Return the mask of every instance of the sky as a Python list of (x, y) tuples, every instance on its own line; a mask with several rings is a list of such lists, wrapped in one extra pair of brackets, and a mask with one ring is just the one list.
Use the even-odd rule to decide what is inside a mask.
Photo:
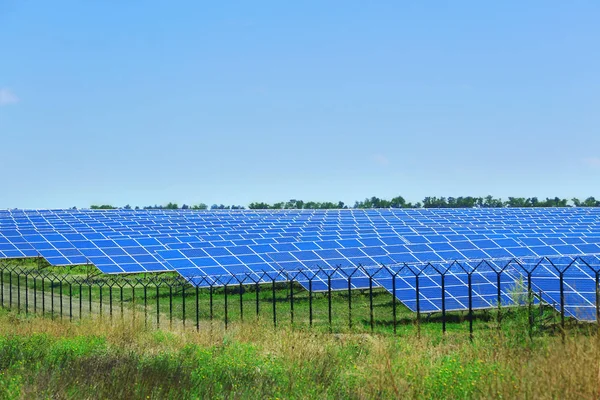
[(255, 201), (275, 202), (293, 199), (352, 202), (373, 196), (388, 198), (400, 195), (413, 202), (428, 196), (600, 197), (600, 1), (351, 1), (222, 1), (218, 2), (130, 0), (124, 1), (0, 0), (0, 208), (47, 208), (86, 207), (93, 204), (132, 205), (220, 203), (245, 205)]

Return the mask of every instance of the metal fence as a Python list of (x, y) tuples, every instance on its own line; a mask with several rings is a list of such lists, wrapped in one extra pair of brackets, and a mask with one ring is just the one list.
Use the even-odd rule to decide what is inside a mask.
[[(420, 335), (422, 324), (439, 323), (442, 332), (446, 332), (448, 323), (467, 323), (469, 335), (473, 338), (474, 322), (479, 318), (491, 320), (500, 328), (504, 317), (512, 312), (526, 312), (530, 334), (544, 313), (550, 313), (553, 324), (564, 334), (567, 320), (583, 319), (600, 321), (600, 266), (580, 257), (554, 259), (545, 257), (534, 260), (513, 259), (493, 262), (432, 264), (342, 268), (291, 271), (285, 270), (235, 275), (184, 277), (166, 274), (153, 274), (129, 276), (55, 273), (52, 268), (34, 268), (25, 260), (0, 260), (0, 305), (24, 314), (42, 314), (54, 318), (74, 320), (93, 315), (112, 320), (118, 318), (142, 321), (147, 326), (159, 327), (167, 325), (200, 330), (203, 324), (223, 323), (226, 330), (232, 322), (261, 318), (275, 325), (287, 324), (292, 326), (323, 327), (331, 332), (346, 329), (374, 331), (380, 327), (396, 333), (403, 327), (410, 326)], [(578, 289), (573, 282), (585, 282), (585, 288)], [(577, 319), (580, 309), (586, 317)]]

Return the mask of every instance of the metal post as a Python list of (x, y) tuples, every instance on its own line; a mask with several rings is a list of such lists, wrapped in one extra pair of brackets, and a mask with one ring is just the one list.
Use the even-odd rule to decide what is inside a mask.
[(0, 306), (3, 307), (4, 307), (4, 269), (3, 267), (0, 271)]
[(533, 302), (532, 281), (532, 273), (528, 271), (528, 283), (527, 287), (528, 295), (528, 312), (529, 330), (529, 334), (531, 340), (533, 336), (533, 326), (534, 324), (532, 308)]
[(239, 284), (239, 296), (240, 316), (240, 320), (242, 323), (244, 319), (243, 304), (243, 285), (241, 281)]
[(103, 308), (103, 285), (104, 284), (100, 283), (99, 288), (99, 312), (100, 318), (102, 318)]
[(393, 330), (394, 334), (397, 334), (397, 318), (396, 299), (396, 275), (392, 276), (392, 302), (393, 322)]
[(370, 320), (370, 324), (371, 332), (375, 331), (374, 330), (374, 321), (373, 300), (373, 290), (372, 277), (370, 274), (369, 279), (369, 306)]
[(227, 285), (224, 285), (224, 314), (225, 330), (229, 329), (228, 328), (228, 302), (227, 289)]
[(258, 282), (257, 282), (255, 287), (256, 297), (256, 315), (258, 319), (259, 313), (259, 298), (260, 286)]
[(124, 290), (123, 285), (120, 285), (120, 310), (121, 320), (125, 319), (124, 318), (124, 303), (123, 292)]
[(331, 275), (328, 274), (327, 280), (328, 282), (328, 313), (329, 331), (332, 332), (332, 298), (331, 279)]
[(79, 282), (79, 315), (80, 319), (82, 319), (82, 315), (83, 301), (82, 288), (82, 284), (83, 283)]
[(347, 287), (348, 293), (348, 321), (349, 329), (352, 329), (352, 295), (351, 288), (352, 290), (351, 283), (351, 276), (349, 276), (348, 279), (348, 289)]
[(109, 286), (109, 313), (111, 324), (113, 320), (113, 295), (112, 297), (113, 288), (112, 284), (110, 285)]
[(502, 271), (498, 271), (500, 272), (497, 272), (497, 302), (498, 306), (497, 315), (497, 329), (500, 330), (501, 328), (501, 321), (502, 317), (501, 312), (502, 303), (501, 288), (501, 275)]
[(277, 326), (276, 309), (276, 299), (275, 284), (275, 280), (273, 277), (272, 284), (272, 304), (273, 318), (273, 322), (275, 328)]
[(62, 322), (63, 316), (63, 283), (62, 279), (60, 280), (59, 281), (60, 284), (59, 289), (59, 297), (60, 315), (60, 319)]
[(183, 327), (185, 330), (186, 322), (186, 287), (184, 283), (182, 283), (182, 319)]
[(50, 282), (51, 288), (51, 319), (54, 319), (54, 282), (51, 278)]
[(293, 282), (291, 279), (289, 283), (290, 295), (290, 312), (291, 324), (293, 327), (294, 321), (294, 299), (293, 286)]
[(144, 326), (147, 327), (148, 323), (148, 318), (147, 313), (148, 315), (147, 298), (147, 282), (143, 282), (142, 284), (143, 288), (144, 300)]
[(173, 297), (172, 286), (173, 285), (169, 284), (169, 328), (172, 329), (173, 317)]
[(312, 329), (313, 321), (313, 306), (312, 287), (312, 279), (309, 279), (309, 325)]
[(420, 296), (419, 279), (419, 275), (415, 275), (416, 280), (415, 284), (416, 298), (416, 311), (417, 329), (417, 333), (419, 339), (421, 336), (421, 329), (420, 302)]
[(135, 282), (132, 286), (131, 284), (132, 298), (132, 316), (133, 324), (135, 325), (136, 318), (136, 314), (135, 295)]
[(440, 274), (441, 276), (441, 288), (442, 294), (441, 292), (442, 298), (441, 297), (442, 315), (442, 329), (444, 335), (446, 332), (446, 312), (445, 299), (446, 295), (445, 290), (445, 274)]
[(559, 275), (560, 287), (560, 301), (561, 323), (561, 333), (562, 341), (564, 344), (565, 340), (565, 307), (564, 284), (564, 271), (560, 271)]
[(199, 288), (197, 285), (195, 288), (195, 293), (196, 319), (196, 329), (199, 333)]
[(92, 314), (92, 282), (89, 282), (88, 289), (89, 310), (90, 317)]
[(210, 319), (212, 322), (213, 318), (213, 288), (212, 283), (209, 288), (209, 299), (210, 315)]
[(20, 283), (20, 275), (17, 271), (17, 312), (20, 313), (21, 311), (21, 299), (20, 292), (21, 288)]
[(157, 330), (160, 326), (160, 291), (159, 293), (160, 288), (158, 282), (156, 284), (156, 318)]
[(12, 298), (13, 298), (12, 294), (13, 290), (12, 279), (12, 271), (10, 271), (9, 276), (9, 308), (12, 309), (12, 305), (13, 303)]
[(596, 316), (597, 334), (597, 338), (599, 338), (600, 340), (600, 270), (596, 270), (595, 273), (595, 277), (596, 299)]
[[(33, 285), (34, 295), (33, 293), (34, 299), (34, 314), (37, 314), (37, 278), (34, 274), (34, 280)], [(2, 302), (2, 307), (3, 305), (3, 300)]]
[(71, 322), (73, 318), (72, 307), (72, 282), (69, 281), (69, 319)]
[(25, 313), (27, 316), (28, 312), (29, 305), (28, 292), (28, 276), (29, 275), (25, 274)]
[(45, 313), (45, 278), (46, 277), (42, 276), (42, 315), (46, 314)]
[(472, 272), (468, 274), (468, 291), (469, 291), (468, 295), (469, 317), (469, 333), (470, 341), (473, 341), (473, 312), (472, 293)]

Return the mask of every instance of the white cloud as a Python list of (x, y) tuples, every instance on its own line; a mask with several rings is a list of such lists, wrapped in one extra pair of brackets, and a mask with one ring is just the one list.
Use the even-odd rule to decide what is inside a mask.
[(585, 158), (583, 161), (587, 166), (595, 168), (600, 168), (600, 157), (591, 157), (589, 158)]
[(0, 106), (3, 106), (16, 103), (19, 102), (19, 98), (10, 90), (6, 88), (0, 88)]
[(381, 166), (384, 166), (389, 165), (389, 160), (385, 155), (381, 154), (376, 154), (372, 156), (375, 163)]

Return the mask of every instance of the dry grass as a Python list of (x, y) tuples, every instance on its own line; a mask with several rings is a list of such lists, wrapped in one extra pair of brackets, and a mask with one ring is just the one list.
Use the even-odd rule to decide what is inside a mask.
[(274, 329), (266, 323), (235, 324), (226, 332), (217, 326), (196, 332), (146, 330), (143, 326), (127, 323), (110, 325), (104, 321), (88, 319), (79, 323), (59, 322), (37, 317), (26, 318), (0, 310), (0, 398), (207, 398), (220, 397), (243, 398), (505, 398), (575, 399), (598, 398), (600, 379), (599, 346), (595, 336), (580, 333), (568, 335), (564, 344), (559, 336), (542, 336), (530, 341), (525, 330), (509, 333), (487, 332), (477, 335), (472, 344), (464, 334), (428, 334), (420, 338), (362, 334), (334, 335), (286, 328)]

